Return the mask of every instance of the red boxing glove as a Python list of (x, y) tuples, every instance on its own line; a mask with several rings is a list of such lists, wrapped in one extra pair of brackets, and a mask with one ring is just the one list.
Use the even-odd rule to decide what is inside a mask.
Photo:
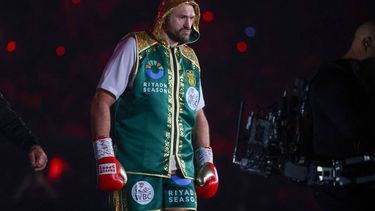
[(102, 191), (110, 192), (115, 191), (121, 190), (125, 185), (127, 178), (125, 171), (122, 167), (119, 162), (114, 155), (111, 138), (102, 137), (98, 137), (93, 143), (95, 156), (97, 161), (98, 188)]
[(219, 182), (218, 176), (216, 168), (213, 163), (212, 149), (209, 147), (205, 148), (201, 147), (196, 150), (195, 154), (197, 162), (198, 168), (199, 166), (196, 178), (196, 191), (198, 198), (208, 199), (214, 196), (218, 190)]

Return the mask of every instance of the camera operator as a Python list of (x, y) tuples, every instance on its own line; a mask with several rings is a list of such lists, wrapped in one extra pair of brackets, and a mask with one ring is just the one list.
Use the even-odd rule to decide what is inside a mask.
[[(309, 100), (311, 108), (312, 121), (313, 127), (313, 146), (312, 159), (324, 162), (329, 162), (333, 160), (342, 160), (347, 158), (366, 154), (371, 155), (375, 154), (375, 135), (372, 127), (375, 116), (375, 102), (375, 22), (369, 22), (364, 23), (357, 28), (351, 47), (342, 59), (332, 62), (324, 63), (312, 80), (310, 86)], [(365, 207), (375, 207), (375, 200), (371, 200), (375, 197), (375, 187), (373, 182), (364, 184), (355, 184), (341, 187), (323, 186), (314, 188), (314, 195), (319, 206), (324, 210), (365, 210)], [(357, 166), (357, 168), (349, 168), (348, 175), (355, 177), (362, 173), (367, 175), (375, 173), (374, 165), (369, 164)]]

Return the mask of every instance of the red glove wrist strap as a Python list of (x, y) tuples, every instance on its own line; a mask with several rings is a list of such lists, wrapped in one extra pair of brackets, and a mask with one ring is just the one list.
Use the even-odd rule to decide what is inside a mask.
[(93, 140), (97, 141), (96, 140), (108, 138), (107, 136), (98, 136)]

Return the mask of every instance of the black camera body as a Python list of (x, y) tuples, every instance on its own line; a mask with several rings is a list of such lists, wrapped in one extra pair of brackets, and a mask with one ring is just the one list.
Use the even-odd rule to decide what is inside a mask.
[(257, 112), (252, 112), (245, 118), (243, 113), (244, 109), (244, 104), (242, 101), (240, 109), (237, 128), (237, 134), (233, 157), (233, 163), (238, 166), (243, 170), (253, 174), (268, 177), (272, 175), (278, 175), (287, 177), (290, 181), (306, 185), (319, 185), (340, 186), (375, 182), (375, 174), (363, 175), (356, 177), (345, 175), (344, 169), (356, 168), (361, 165), (372, 165), (375, 161), (375, 155), (362, 155), (341, 160), (333, 160), (329, 162), (314, 161), (311, 156), (312, 142), (312, 117), (308, 101), (309, 84), (307, 80), (298, 77), (291, 92), (284, 91), (280, 101), (270, 106), (261, 108)]
[[(308, 113), (306, 107), (308, 92), (308, 81), (298, 77), (295, 81), (294, 86), (290, 94), (285, 90), (279, 102), (267, 107), (261, 108), (256, 112), (251, 112), (245, 121), (246, 125), (242, 124), (244, 121), (243, 109), (244, 111), (244, 103), (241, 103), (238, 122), (236, 143), (233, 158), (233, 163), (239, 166), (240, 168), (253, 174), (260, 175), (267, 177), (273, 174), (277, 174), (282, 175), (287, 174), (286, 170), (290, 171), (290, 165), (295, 166), (304, 164), (306, 160), (308, 143), (305, 142), (310, 138), (306, 129), (308, 118)], [(298, 172), (294, 179), (297, 181), (305, 179), (306, 175), (298, 176)], [(305, 167), (302, 172), (306, 171)]]

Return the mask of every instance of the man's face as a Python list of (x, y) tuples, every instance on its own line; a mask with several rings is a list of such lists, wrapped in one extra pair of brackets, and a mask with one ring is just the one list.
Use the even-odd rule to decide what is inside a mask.
[(168, 16), (166, 21), (164, 30), (168, 36), (172, 41), (180, 43), (184, 43), (188, 41), (191, 31), (192, 25), (194, 21), (195, 13), (194, 9), (192, 5), (184, 4), (180, 4), (180, 5), (173, 9), (173, 10), (169, 16)]

